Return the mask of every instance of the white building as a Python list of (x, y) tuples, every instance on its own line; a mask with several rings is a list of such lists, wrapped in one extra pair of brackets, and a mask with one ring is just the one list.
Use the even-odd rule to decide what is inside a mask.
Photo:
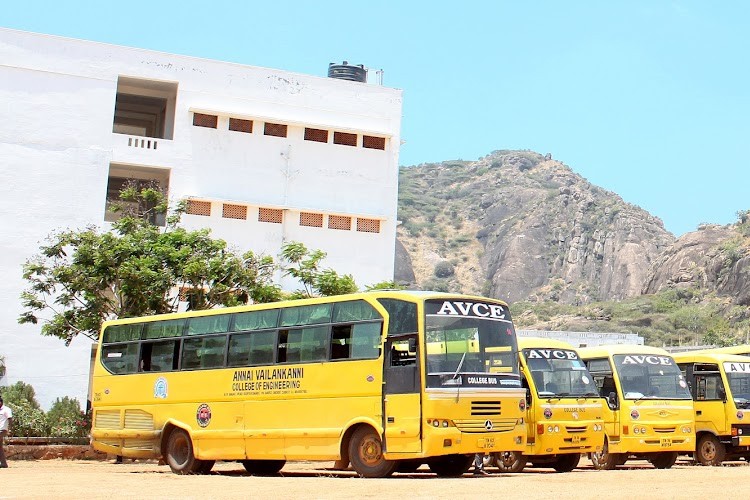
[[(171, 200), (191, 199), (183, 224), (189, 228), (211, 227), (213, 236), (227, 240), (237, 249), (277, 256), (283, 242), (298, 241), (328, 254), (324, 266), (353, 275), (360, 288), (393, 278), (402, 91), (368, 83), (281, 71), (5, 29), (0, 29), (0, 146), (1, 268), (0, 356), (5, 356), (7, 368), (6, 385), (20, 380), (33, 385), (40, 403), (47, 409), (56, 397), (75, 396), (85, 406), (91, 342), (81, 337), (66, 348), (61, 340), (41, 337), (38, 326), (16, 324), (21, 310), (19, 296), (25, 285), (21, 275), (23, 262), (37, 253), (46, 236), (55, 230), (83, 228), (91, 223), (105, 227), (107, 200), (115, 198), (124, 179), (156, 180), (167, 189)], [(289, 281), (281, 283), (287, 290), (299, 287)], [(358, 68), (341, 66), (345, 74)]]
[(644, 338), (638, 334), (630, 333), (612, 333), (590, 332), (558, 331), (534, 330), (517, 330), (518, 337), (538, 337), (554, 339), (570, 343), (574, 347), (593, 347), (603, 345), (614, 345), (618, 344), (637, 345), (644, 345)]

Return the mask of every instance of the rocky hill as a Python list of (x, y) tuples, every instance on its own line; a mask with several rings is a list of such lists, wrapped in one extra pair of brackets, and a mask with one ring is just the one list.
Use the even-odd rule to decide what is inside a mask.
[[(750, 306), (750, 221), (741, 219), (735, 226), (706, 225), (677, 239), (665, 229), (661, 220), (584, 179), (558, 160), (529, 151), (496, 151), (476, 161), (449, 161), (401, 168), (396, 280), (414, 287), (486, 295), (514, 302), (588, 306), (604, 302), (635, 300), (643, 295), (665, 297), (665, 292), (680, 292), (675, 300), (695, 303), (711, 299), (713, 308), (719, 302), (728, 306)], [(576, 328), (622, 331), (623, 326), (602, 325), (609, 315), (597, 313), (596, 307), (565, 311), (565, 324), (576, 323)], [(541, 325), (538, 315), (530, 314), (528, 327)], [(734, 309), (732, 314), (745, 321), (750, 314)], [(585, 326), (593, 318), (597, 325)]]
[[(512, 301), (535, 298), (582, 304), (593, 301), (618, 299), (640, 295), (651, 264), (675, 241), (661, 221), (638, 207), (625, 202), (617, 195), (593, 185), (558, 161), (528, 151), (497, 151), (475, 162), (445, 162), (401, 169), (399, 215), (401, 222), (399, 239), (409, 254), (416, 282), (419, 286), (486, 294)], [(407, 265), (398, 269), (397, 279), (408, 280), (410, 271)]]

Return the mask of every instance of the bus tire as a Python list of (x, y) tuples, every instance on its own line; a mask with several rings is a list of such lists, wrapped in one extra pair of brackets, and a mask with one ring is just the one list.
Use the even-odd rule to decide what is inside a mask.
[(580, 460), (580, 454), (576, 453), (571, 454), (567, 454), (561, 455), (552, 463), (552, 466), (557, 473), (569, 472), (573, 470), (577, 467)]
[(695, 460), (701, 464), (707, 466), (718, 466), (724, 461), (726, 454), (726, 447), (719, 441), (717, 437), (711, 434), (704, 434), (698, 441), (695, 454)]
[(678, 454), (677, 452), (660, 452), (652, 455), (649, 460), (655, 468), (660, 469), (668, 469), (672, 467), (676, 461)]
[(201, 468), (204, 464), (204, 461), (196, 459), (194, 455), (192, 441), (188, 433), (184, 430), (176, 427), (169, 435), (166, 448), (166, 461), (173, 473), (183, 475), (199, 473)]
[(248, 473), (260, 476), (269, 476), (277, 474), (284, 466), (287, 460), (243, 460), (241, 462)]
[(498, 452), (496, 455), (496, 465), (501, 472), (512, 473), (519, 473), (525, 468), (527, 461), (527, 457), (520, 452), (514, 451), (508, 451), (504, 452)]
[(457, 454), (432, 458), (428, 463), (430, 470), (438, 476), (441, 477), (456, 477), (460, 476), (469, 470), (474, 460), (474, 455), (466, 455)]
[(398, 465), (398, 461), (386, 460), (383, 455), (383, 448), (381, 439), (377, 432), (369, 426), (362, 426), (355, 430), (349, 443), (349, 457), (351, 465), (360, 476), (368, 478), (381, 478), (390, 476), (396, 469)]
[(612, 470), (618, 465), (619, 459), (618, 454), (609, 453), (608, 442), (605, 438), (605, 441), (601, 451), (591, 453), (590, 456), (592, 463), (597, 470)]

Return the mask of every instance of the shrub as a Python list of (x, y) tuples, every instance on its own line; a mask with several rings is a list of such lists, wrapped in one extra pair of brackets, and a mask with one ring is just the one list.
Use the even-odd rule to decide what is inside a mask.
[(436, 264), (434, 271), (435, 276), (439, 278), (447, 278), (453, 275), (455, 271), (454, 266), (450, 261), (445, 260)]
[(62, 399), (58, 398), (53, 404), (46, 416), (50, 436), (75, 438), (84, 437), (88, 435), (90, 431), (90, 418), (86, 413), (81, 411), (79, 401), (74, 398), (70, 398), (66, 396)]

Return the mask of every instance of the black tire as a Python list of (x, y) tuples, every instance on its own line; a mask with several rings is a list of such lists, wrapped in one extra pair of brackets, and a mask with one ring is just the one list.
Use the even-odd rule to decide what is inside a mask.
[(440, 477), (456, 477), (460, 476), (469, 470), (474, 460), (474, 455), (448, 455), (434, 458), (428, 462), (429, 467), (431, 471)]
[(196, 472), (199, 474), (209, 474), (214, 466), (215, 462), (214, 460), (202, 460), (199, 468)]
[(569, 472), (573, 470), (577, 467), (580, 460), (580, 454), (574, 453), (576, 454), (568, 454), (560, 455), (556, 461), (552, 463), (552, 467), (556, 470), (554, 471), (562, 473), (565, 472)]
[(609, 453), (608, 444), (608, 440), (605, 439), (605, 442), (600, 452), (593, 452), (590, 454), (590, 458), (594, 466), (597, 470), (611, 470), (615, 468), (621, 460), (618, 454)]
[(398, 461), (386, 460), (383, 455), (383, 449), (382, 442), (379, 435), (370, 427), (364, 426), (357, 429), (353, 434), (349, 443), (349, 457), (351, 465), (360, 476), (368, 478), (381, 478), (390, 476), (396, 469), (398, 465)]
[(652, 455), (649, 459), (653, 466), (658, 469), (668, 469), (672, 467), (676, 461), (678, 454), (677, 452), (660, 452)]
[(193, 447), (191, 439), (188, 433), (182, 429), (176, 428), (169, 435), (166, 448), (166, 461), (173, 473), (183, 475), (199, 473), (205, 461), (196, 459), (193, 452)]
[(726, 450), (725, 445), (720, 442), (713, 434), (704, 434), (698, 441), (695, 454), (695, 460), (699, 463), (706, 466), (718, 466), (723, 462), (726, 456)]
[(271, 476), (277, 474), (284, 466), (287, 460), (243, 460), (242, 463), (248, 473), (260, 476)]
[(501, 472), (512, 473), (519, 473), (525, 468), (527, 461), (527, 457), (519, 452), (516, 451), (512, 452), (500, 452), (495, 455), (496, 459), (496, 465)]

